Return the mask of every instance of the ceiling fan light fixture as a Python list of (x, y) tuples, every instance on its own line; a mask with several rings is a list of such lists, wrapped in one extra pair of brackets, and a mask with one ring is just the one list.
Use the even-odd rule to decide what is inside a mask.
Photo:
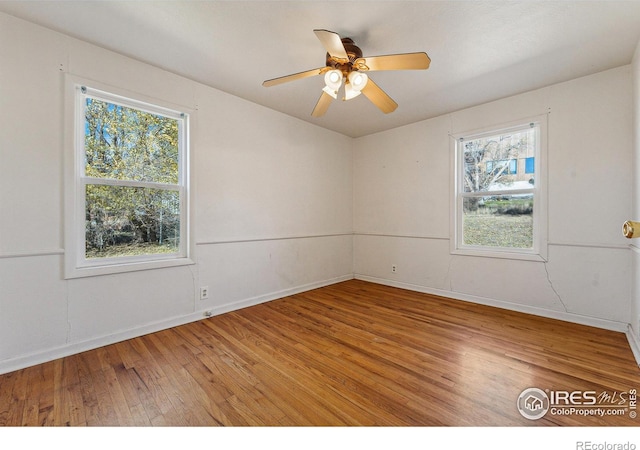
[(354, 91), (358, 91), (358, 92), (366, 86), (368, 80), (368, 76), (364, 73), (358, 71), (354, 71), (349, 73), (348, 77), (349, 83)]
[(341, 85), (343, 80), (343, 76), (340, 70), (335, 69), (327, 72), (324, 77), (326, 86), (335, 91), (339, 89)]

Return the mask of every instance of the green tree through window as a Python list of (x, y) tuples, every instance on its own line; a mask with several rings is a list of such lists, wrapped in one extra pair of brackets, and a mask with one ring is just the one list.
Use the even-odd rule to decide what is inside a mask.
[(85, 250), (87, 259), (139, 255), (173, 253), (179, 253), (181, 234), (180, 139), (180, 119), (123, 105), (86, 95), (85, 99), (84, 150), (85, 212)]

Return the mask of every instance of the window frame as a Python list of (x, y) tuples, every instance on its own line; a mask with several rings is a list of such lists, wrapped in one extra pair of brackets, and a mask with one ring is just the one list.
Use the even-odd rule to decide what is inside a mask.
[[(456, 255), (538, 261), (547, 261), (547, 182), (546, 159), (548, 140), (547, 135), (548, 131), (547, 118), (545, 114), (524, 119), (468, 131), (451, 134), (452, 175), (453, 185), (451, 200), (452, 208), (450, 244), (450, 253)], [(532, 189), (515, 189), (499, 191), (503, 195), (514, 195), (533, 192), (533, 246), (529, 249), (523, 249), (512, 247), (496, 247), (467, 245), (463, 244), (463, 202), (465, 198), (483, 196), (476, 193), (465, 193), (463, 184), (464, 176), (464, 148), (462, 144), (466, 141), (523, 130), (532, 126), (536, 126), (536, 147), (534, 153), (535, 184)]]
[[(165, 101), (66, 74), (65, 87), (65, 279), (101, 275), (195, 264), (191, 257), (193, 250), (191, 235), (190, 188), (190, 154), (191, 110)], [(88, 177), (85, 173), (85, 110), (87, 97), (179, 120), (178, 184), (142, 181), (120, 180), (106, 178)], [(89, 185), (115, 186), (167, 190), (178, 192), (180, 204), (180, 241), (178, 251), (174, 253), (98, 258), (86, 258), (85, 248), (86, 230), (86, 188)]]

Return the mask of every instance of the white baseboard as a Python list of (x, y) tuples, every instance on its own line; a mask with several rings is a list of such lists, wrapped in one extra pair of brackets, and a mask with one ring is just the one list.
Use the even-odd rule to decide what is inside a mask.
[(308, 291), (326, 286), (353, 279), (353, 275), (349, 274), (331, 279), (312, 283), (266, 294), (221, 305), (219, 305), (204, 311), (211, 311), (213, 316), (263, 303), (299, 293)]
[(126, 340), (199, 320), (203, 318), (201, 311), (183, 316), (176, 317), (120, 332), (83, 341), (71, 343), (41, 352), (37, 352), (24, 356), (0, 362), (0, 374), (7, 373), (68, 356), (108, 345)]
[(204, 313), (211, 312), (213, 316), (274, 300), (299, 293), (353, 279), (353, 275), (349, 274), (339, 277), (298, 286), (283, 290), (211, 308), (149, 324), (120, 332), (79, 342), (71, 343), (55, 348), (0, 362), (0, 374), (4, 374), (79, 353), (163, 330), (208, 318)]
[(629, 325), (626, 332), (626, 336), (637, 364), (640, 366), (640, 341), (630, 325)]
[(445, 290), (433, 288), (381, 278), (367, 276), (365, 275), (355, 274), (353, 278), (365, 281), (396, 287), (413, 291), (445, 297), (519, 312), (586, 325), (609, 330), (626, 333), (628, 328), (628, 324), (620, 322), (602, 319), (570, 313), (562, 311), (557, 311), (487, 298)]

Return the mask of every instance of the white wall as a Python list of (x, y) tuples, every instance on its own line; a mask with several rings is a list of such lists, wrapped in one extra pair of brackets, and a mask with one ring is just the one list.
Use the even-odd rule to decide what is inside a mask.
[[(352, 277), (352, 176), (351, 139), (322, 129), (158, 69), (0, 13), (0, 207), (0, 373), (166, 327), (202, 318), (204, 310), (218, 313)], [(196, 265), (69, 280), (63, 280), (63, 160), (63, 100), (65, 72), (196, 109), (192, 141)], [(196, 295), (201, 285), (209, 285), (210, 299), (201, 302)]]
[[(632, 174), (632, 78), (630, 65), (612, 70), (355, 140), (354, 148), (354, 270), (357, 278), (488, 304), (625, 331), (630, 318), (631, 272), (631, 254), (620, 227), (630, 214)], [(548, 263), (450, 255), (451, 190), (452, 185), (449, 134), (510, 122), (548, 113)], [(391, 273), (392, 263), (398, 266), (397, 273)]]

